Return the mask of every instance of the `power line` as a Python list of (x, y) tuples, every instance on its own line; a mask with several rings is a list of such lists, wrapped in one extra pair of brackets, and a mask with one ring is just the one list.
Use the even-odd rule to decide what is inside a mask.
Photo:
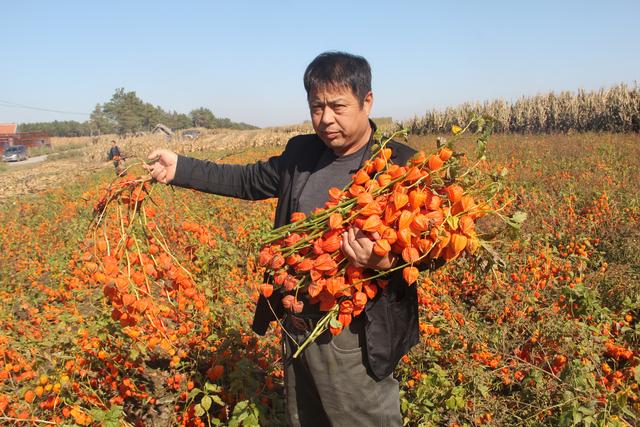
[(0, 99), (0, 106), (8, 108), (20, 108), (36, 110), (41, 111), (58, 113), (65, 114), (79, 115), (90, 116), (90, 113), (77, 112), (58, 110), (39, 107), (30, 106)]

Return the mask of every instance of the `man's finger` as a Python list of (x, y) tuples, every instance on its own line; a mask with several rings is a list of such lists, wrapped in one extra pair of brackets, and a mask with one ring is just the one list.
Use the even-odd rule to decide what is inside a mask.
[(148, 158), (149, 160), (153, 159), (157, 157), (160, 157), (162, 153), (162, 150), (158, 149), (157, 149), (153, 151), (148, 155)]
[(157, 156), (150, 158), (146, 163), (147, 165), (151, 165), (156, 163), (156, 162), (160, 161), (161, 157), (162, 156), (158, 155)]
[(354, 230), (354, 235), (356, 239), (367, 238), (368, 238), (367, 234), (362, 230), (356, 227), (352, 227)]
[(352, 261), (356, 260), (356, 256), (354, 251), (349, 240), (348, 233), (349, 232), (345, 232), (344, 234), (343, 232), (342, 247), (343, 253)]
[(348, 240), (350, 244), (350, 246), (352, 246), (354, 250), (357, 250), (362, 248), (362, 244), (357, 240), (356, 234), (356, 230), (353, 226), (348, 229)]
[(369, 236), (359, 229), (356, 229), (355, 234), (354, 232), (355, 240), (359, 246), (366, 249), (370, 248), (373, 246), (373, 242), (369, 237)]
[(159, 177), (161, 173), (163, 170), (159, 165), (152, 165), (151, 168), (151, 175), (154, 179), (159, 180)]
[(154, 167), (155, 163), (149, 163), (151, 164), (145, 163), (143, 162), (142, 166), (143, 168), (151, 173), (154, 171)]

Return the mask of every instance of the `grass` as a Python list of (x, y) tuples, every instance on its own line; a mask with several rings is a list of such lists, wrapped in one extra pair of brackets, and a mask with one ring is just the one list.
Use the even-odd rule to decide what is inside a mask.
[(47, 155), (47, 161), (52, 161), (64, 159), (69, 159), (81, 157), (84, 153), (82, 149), (78, 148), (69, 149), (64, 151), (53, 152)]
[(78, 150), (87, 146), (88, 144), (83, 141), (81, 142), (70, 142), (59, 144), (61, 143), (55, 143), (49, 146), (33, 147), (29, 149), (29, 155), (32, 157), (44, 155), (49, 155), (57, 153), (61, 153), (69, 151)]

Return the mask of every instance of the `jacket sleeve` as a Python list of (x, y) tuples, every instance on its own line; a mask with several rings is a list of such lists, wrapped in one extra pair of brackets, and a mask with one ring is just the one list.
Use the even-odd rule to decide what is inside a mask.
[(175, 178), (169, 183), (183, 188), (189, 188), (204, 192), (250, 200), (260, 200), (277, 196), (281, 175), (283, 159), (284, 155), (271, 157), (267, 160), (245, 165), (217, 164), (213, 162), (182, 156), (178, 156)]

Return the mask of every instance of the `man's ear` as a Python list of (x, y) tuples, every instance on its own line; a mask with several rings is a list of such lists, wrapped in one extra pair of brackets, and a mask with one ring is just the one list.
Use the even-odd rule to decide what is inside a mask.
[(363, 107), (364, 108), (368, 116), (370, 114), (373, 104), (373, 95), (371, 91), (369, 91), (366, 95), (363, 101)]

